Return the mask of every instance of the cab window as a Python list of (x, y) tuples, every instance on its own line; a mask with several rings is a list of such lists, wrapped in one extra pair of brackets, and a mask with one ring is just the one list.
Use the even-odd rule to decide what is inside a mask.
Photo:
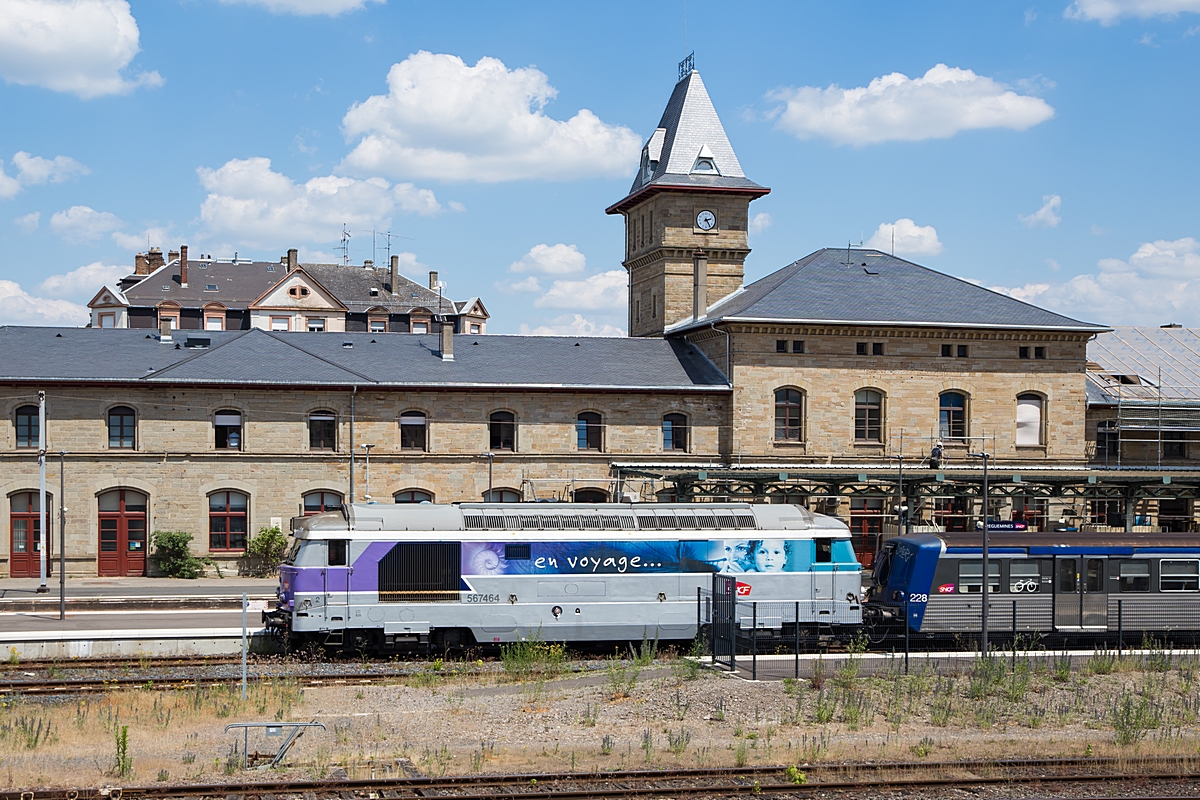
[(327, 549), (328, 557), (327, 562), (328, 566), (347, 566), (347, 540), (329, 540)]
[(295, 539), (290, 546), (284, 561), (285, 564), (294, 566), (301, 547), (301, 540)]
[(827, 538), (818, 538), (814, 539), (815, 549), (815, 554), (814, 563), (832, 563), (832, 540)]

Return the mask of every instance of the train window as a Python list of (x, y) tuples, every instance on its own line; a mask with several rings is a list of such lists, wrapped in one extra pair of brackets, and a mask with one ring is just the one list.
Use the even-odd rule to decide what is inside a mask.
[(1058, 587), (1057, 591), (1060, 593), (1074, 593), (1078, 592), (1078, 578), (1077, 563), (1075, 559), (1063, 559), (1058, 561)]
[(531, 544), (507, 544), (505, 547), (505, 560), (509, 561), (520, 560), (531, 560)]
[(1034, 560), (1027, 561), (1017, 560), (1011, 560), (1009, 571), (1009, 591), (1013, 593), (1038, 593), (1040, 589), (1040, 566), (1038, 561)]
[(328, 540), (327, 547), (328, 558), (327, 562), (328, 566), (347, 566), (347, 540)]
[(298, 554), (300, 550), (301, 544), (301, 540), (294, 540), (290, 546), (284, 561), (285, 564), (290, 565), (295, 565)]
[(818, 538), (814, 539), (815, 549), (815, 554), (814, 563), (828, 563), (832, 562), (832, 540), (827, 538)]
[[(982, 561), (962, 561), (959, 565), (959, 593), (982, 593)], [(988, 568), (989, 578), (989, 593), (995, 594), (1000, 592), (1000, 562), (993, 560), (989, 560)]]
[(1120, 592), (1124, 593), (1133, 592), (1148, 592), (1150, 587), (1150, 577), (1149, 562), (1143, 561), (1123, 560), (1120, 564)]
[(1160, 591), (1200, 591), (1200, 561), (1190, 560), (1161, 560), (1160, 565)]
[(1104, 559), (1088, 559), (1085, 580), (1085, 585), (1084, 590), (1088, 593), (1101, 593), (1105, 591), (1104, 582), (1105, 578)]

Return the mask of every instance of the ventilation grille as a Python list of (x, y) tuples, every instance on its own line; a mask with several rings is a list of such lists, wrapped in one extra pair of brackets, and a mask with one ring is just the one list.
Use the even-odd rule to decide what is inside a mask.
[(379, 561), (378, 574), (379, 601), (391, 603), (436, 602), (458, 602), (460, 598), (461, 572), (461, 544), (456, 543), (398, 543)]
[(473, 510), (464, 512), (464, 525), (466, 530), (702, 530), (758, 529), (756, 519), (752, 513), (725, 510), (713, 511), (640, 511), (635, 514), (621, 513), (533, 513), (507, 514), (489, 509), (485, 512)]

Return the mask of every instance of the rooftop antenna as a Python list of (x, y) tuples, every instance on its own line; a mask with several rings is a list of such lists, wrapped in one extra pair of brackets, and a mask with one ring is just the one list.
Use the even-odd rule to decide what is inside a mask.
[(349, 241), (351, 237), (351, 234), (344, 223), (339, 247), (342, 251), (343, 266), (348, 266), (349, 261), (348, 252)]
[(685, 44), (685, 50), (688, 49), (687, 20), (687, 4), (686, 0), (683, 0), (683, 29)]
[(891, 227), (891, 254), (894, 258), (895, 233), (895, 227), (894, 223)]

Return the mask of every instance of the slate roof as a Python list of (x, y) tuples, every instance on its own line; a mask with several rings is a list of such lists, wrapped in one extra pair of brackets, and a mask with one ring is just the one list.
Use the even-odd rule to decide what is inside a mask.
[(689, 319), (667, 329), (668, 335), (721, 321), (912, 325), (950, 327), (1022, 329), (1026, 328), (1101, 332), (1109, 329), (1105, 326), (1076, 320), (873, 249), (821, 249), (751, 284), (709, 307), (707, 316), (696, 321)]
[[(642, 194), (666, 188), (689, 188), (713, 191), (738, 191), (764, 195), (770, 190), (746, 178), (744, 173), (698, 72), (694, 70), (676, 84), (655, 132), (651, 135), (643, 149), (642, 163), (626, 198), (609, 208), (608, 213), (617, 213)], [(713, 161), (719, 174), (693, 174), (693, 168), (702, 150)], [(644, 173), (647, 161), (656, 165), (649, 177)]]
[(1088, 405), (1102, 405), (1117, 404), (1118, 396), (1124, 399), (1157, 399), (1193, 401), (1200, 400), (1200, 330), (1184, 328), (1139, 327), (1117, 327), (1110, 331), (1098, 334), (1088, 345), (1087, 352), (1089, 362), (1088, 385)]
[[(92, 329), (0, 326), (0, 382), (173, 385), (419, 388), (558, 388), (604, 390), (730, 391), (724, 377), (692, 346), (682, 340), (488, 335), (455, 335), (455, 361), (441, 361), (438, 334), (327, 333), (247, 331), (176, 331), (173, 344), (160, 343), (157, 333), (136, 329)], [(188, 348), (187, 341), (208, 340), (207, 348)]]
[[(159, 268), (123, 292), (131, 306), (155, 306), (164, 300), (172, 300), (185, 307), (197, 307), (213, 300), (233, 309), (244, 309), (286, 277), (288, 268), (278, 262), (242, 261), (237, 262), (189, 259), (189, 285), (185, 289), (181, 284), (179, 264), (177, 258)], [(426, 308), (437, 314), (456, 314), (453, 302), (445, 298), (439, 299), (438, 293), (404, 276), (399, 276), (397, 292), (391, 293), (390, 268), (301, 263), (301, 267), (330, 292), (352, 312), (361, 312), (380, 305), (392, 313), (407, 313), (417, 307)], [(370, 288), (379, 289), (379, 297), (370, 296)], [(206, 290), (207, 285), (217, 285), (216, 291)]]

